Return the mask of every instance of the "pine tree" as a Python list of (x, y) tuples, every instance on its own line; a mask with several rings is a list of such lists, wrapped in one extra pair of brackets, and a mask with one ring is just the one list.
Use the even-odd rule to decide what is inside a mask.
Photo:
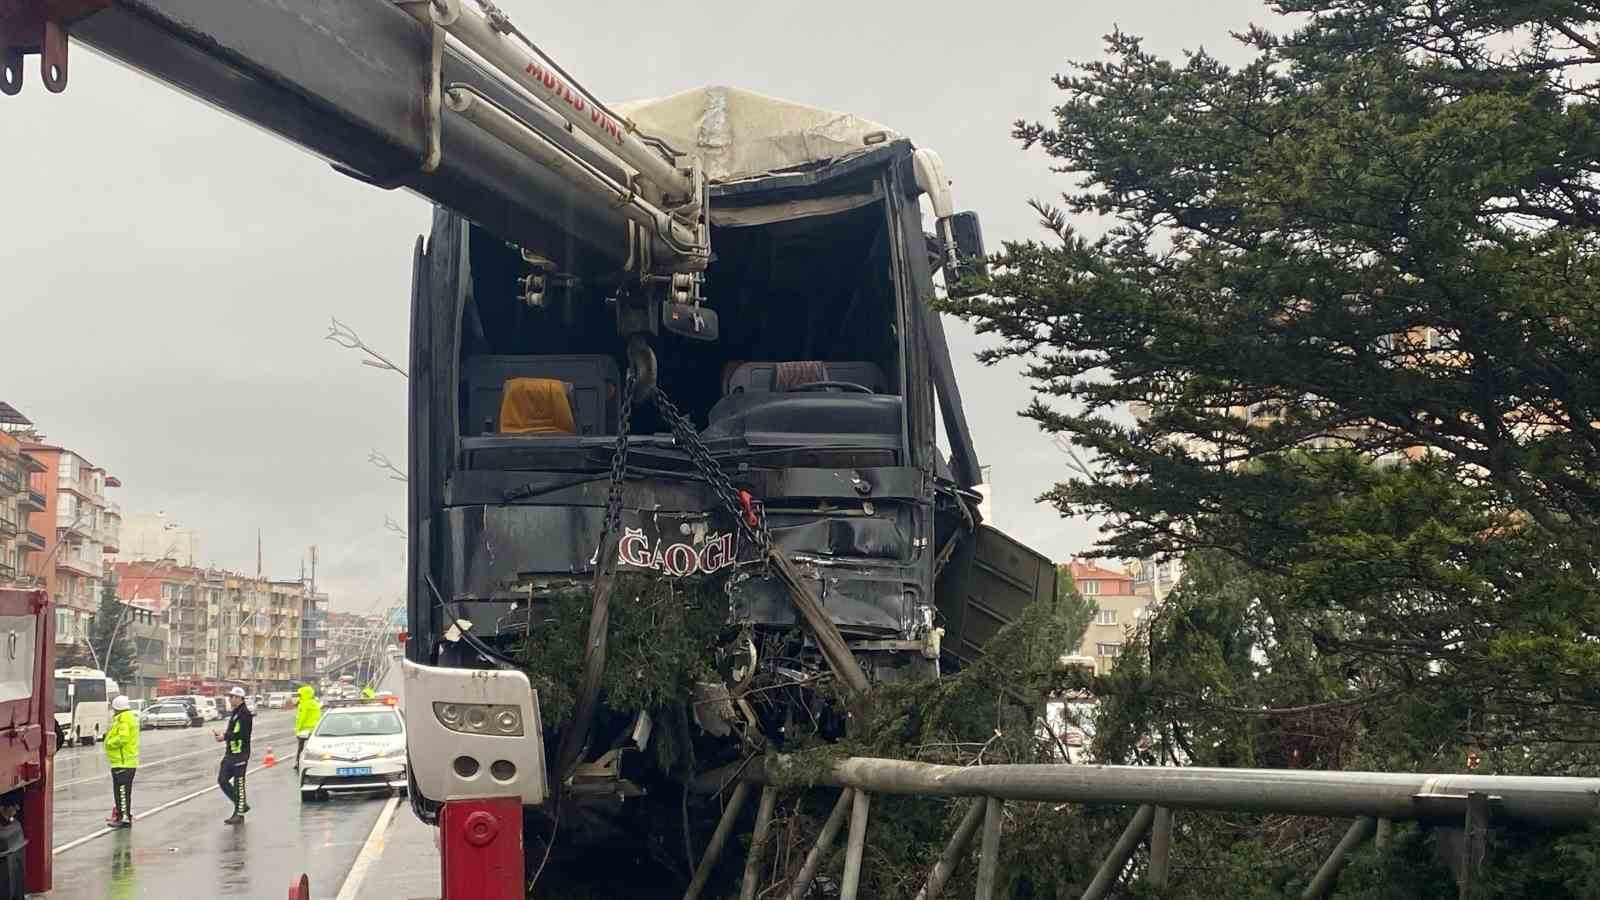
[(136, 641), (132, 631), (132, 616), (130, 608), (118, 599), (115, 580), (107, 578), (102, 590), (100, 607), (91, 624), (90, 641), (95, 659), (110, 678), (124, 684), (130, 683), (138, 674), (138, 661)]
[[(1102, 702), (1095, 749), (1105, 761), (1456, 771), (1473, 759), (1493, 774), (1600, 774), (1600, 371), (1600, 8), (1588, 3), (1409, 2), (1405, 0), (1278, 0), (1271, 9), (1299, 15), (1283, 34), (1258, 26), (1236, 35), (1251, 60), (1235, 68), (1202, 51), (1162, 60), (1125, 32), (1107, 37), (1107, 55), (1056, 79), (1063, 96), (1049, 123), (1018, 122), (1014, 135), (1077, 180), (1057, 204), (1035, 203), (1049, 238), (1006, 245), (984, 290), (944, 304), (999, 341), (979, 358), (1021, 361), (1039, 399), (1023, 413), (1092, 454), (1103, 476), (1064, 481), (1046, 495), (1062, 511), (1112, 522), (1098, 556), (1187, 555), (1190, 573), (1097, 688)], [(1197, 879), (1174, 896), (1240, 896), (1247, 886), (1290, 888), (1307, 867), (1304, 824), (1261, 821), (1239, 834), (1192, 841)], [(1590, 896), (1585, 866), (1557, 864), (1596, 851), (1589, 836), (1536, 864), (1537, 852), (1501, 859), (1499, 896)], [(1076, 217), (1101, 216), (1105, 231), (1090, 234)]]

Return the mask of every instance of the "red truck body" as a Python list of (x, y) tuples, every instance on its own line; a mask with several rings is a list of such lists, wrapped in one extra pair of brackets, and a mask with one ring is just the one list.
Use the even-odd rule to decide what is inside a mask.
[(217, 696), (219, 689), (218, 684), (215, 680), (196, 677), (171, 677), (158, 680), (156, 692), (157, 697), (193, 695), (200, 696)]
[(24, 857), (24, 886), (28, 893), (42, 893), (52, 888), (52, 788), (55, 745), (54, 714), (54, 616), (44, 591), (0, 590), (0, 807), (18, 807), (27, 844)]

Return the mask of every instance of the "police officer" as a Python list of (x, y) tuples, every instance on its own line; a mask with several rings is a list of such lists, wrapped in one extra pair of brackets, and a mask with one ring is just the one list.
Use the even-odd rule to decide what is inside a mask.
[(242, 687), (235, 686), (229, 693), (230, 717), (223, 732), (213, 732), (216, 741), (225, 741), (225, 751), (219, 770), (218, 785), (233, 805), (233, 814), (225, 820), (224, 824), (235, 825), (242, 823), (249, 808), (246, 795), (246, 777), (251, 751), (251, 740), (253, 717), (245, 701), (246, 694)]
[(131, 788), (139, 762), (140, 727), (135, 713), (131, 710), (128, 698), (124, 695), (119, 695), (110, 702), (115, 716), (102, 741), (112, 775), (115, 807), (111, 817), (107, 821), (107, 826), (113, 828), (131, 828), (133, 817), (131, 810)]
[(314, 689), (309, 685), (302, 685), (298, 691), (298, 697), (295, 728), (298, 744), (294, 769), (299, 770), (304, 747), (320, 721), (321, 715), (321, 706), (316, 698)]

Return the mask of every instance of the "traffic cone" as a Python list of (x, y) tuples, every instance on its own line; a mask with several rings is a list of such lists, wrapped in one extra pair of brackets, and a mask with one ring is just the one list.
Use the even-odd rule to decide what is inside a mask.
[(263, 764), (264, 767), (273, 767), (277, 765), (278, 761), (274, 754), (271, 746), (269, 745), (266, 749)]

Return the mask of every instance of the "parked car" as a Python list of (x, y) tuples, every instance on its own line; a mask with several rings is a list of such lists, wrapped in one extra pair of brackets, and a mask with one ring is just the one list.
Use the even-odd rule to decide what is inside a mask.
[(178, 695), (178, 696), (160, 699), (174, 699), (183, 701), (188, 703), (197, 709), (203, 721), (215, 721), (223, 717), (216, 709), (213, 697), (198, 695)]
[(270, 692), (267, 696), (267, 709), (278, 709), (285, 708), (288, 704), (289, 692)]
[(404, 719), (394, 707), (374, 701), (328, 706), (306, 745), (300, 760), (300, 797), (303, 802), (324, 799), (333, 791), (408, 790), (408, 762)]
[(164, 700), (153, 703), (142, 712), (139, 719), (141, 728), (188, 727), (199, 723), (199, 713), (185, 702), (174, 700)]
[(129, 699), (129, 708), (137, 715), (143, 712), (147, 705), (147, 701), (143, 699)]
[(228, 700), (223, 696), (217, 696), (208, 698), (217, 714), (217, 718), (221, 719), (225, 719), (231, 716), (231, 711), (228, 706)]

